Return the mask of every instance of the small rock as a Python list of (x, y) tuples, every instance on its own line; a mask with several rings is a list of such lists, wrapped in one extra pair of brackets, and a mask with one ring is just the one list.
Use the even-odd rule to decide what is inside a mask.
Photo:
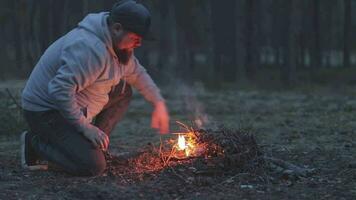
[(235, 181), (233, 179), (229, 179), (224, 182), (229, 183), (231, 183)]
[(253, 189), (253, 185), (240, 185), (240, 188), (243, 189)]
[(288, 180), (283, 183), (283, 184), (288, 187), (292, 186), (293, 184), (293, 182), (289, 180)]
[(183, 172), (185, 172), (185, 169), (183, 168), (179, 168), (178, 171)]
[(193, 178), (195, 177), (188, 177), (187, 179), (187, 183), (193, 183), (195, 179)]
[(197, 169), (194, 167), (189, 167), (188, 169), (195, 173), (196, 171), (197, 173)]

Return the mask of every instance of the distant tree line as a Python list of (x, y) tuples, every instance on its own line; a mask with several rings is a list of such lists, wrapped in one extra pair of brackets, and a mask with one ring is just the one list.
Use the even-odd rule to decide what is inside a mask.
[[(138, 57), (151, 74), (162, 81), (168, 81), (173, 77), (178, 77), (190, 81), (200, 80), (206, 82), (234, 82), (244, 80), (253, 81), (257, 79), (267, 70), (273, 70), (278, 74), (278, 78), (283, 84), (294, 85), (298, 78), (298, 72), (306, 72), (312, 80), (314, 74), (323, 69), (338, 68), (352, 68), (356, 63), (354, 36), (356, 32), (356, 17), (352, 14), (356, 7), (355, 0), (199, 0), (141, 0), (152, 12), (153, 30), (159, 40), (155, 42), (148, 42), (137, 50)], [(13, 78), (23, 78), (27, 77), (43, 52), (51, 43), (74, 27), (88, 13), (93, 12), (108, 11), (116, 1), (112, 0), (1, 0), (0, 5), (0, 41), (1, 45), (0, 52), (1, 65), (0, 70), (0, 79)]]

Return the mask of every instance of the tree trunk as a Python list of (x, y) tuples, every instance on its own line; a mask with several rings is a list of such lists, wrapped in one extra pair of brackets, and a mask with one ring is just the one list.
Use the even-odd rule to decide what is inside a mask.
[(212, 15), (212, 26), (214, 54), (214, 66), (215, 72), (218, 77), (218, 81), (235, 81), (237, 69), (236, 71), (236, 24), (235, 20), (236, 20), (235, 14), (236, 2), (235, 0), (228, 0), (223, 3), (213, 0), (211, 1)]
[(311, 59), (311, 72), (312, 78), (315, 74), (315, 71), (320, 68), (322, 67), (321, 60), (321, 56), (320, 37), (321, 37), (320, 32), (320, 0), (313, 0), (312, 3), (312, 10), (313, 16), (312, 20), (313, 20), (312, 42)]
[(285, 57), (286, 59), (284, 64), (284, 68), (282, 71), (282, 79), (285, 85), (288, 87), (294, 86), (296, 81), (297, 61), (298, 57), (298, 53), (297, 49), (298, 45), (298, 38), (300, 34), (301, 22), (301, 13), (300, 15), (301, 7), (301, 3), (303, 3), (299, 0), (290, 0), (287, 5), (289, 11), (288, 15), (290, 16), (288, 18), (289, 22), (287, 27), (287, 31), (288, 39), (287, 46), (285, 49)]
[(38, 4), (33, 1), (29, 1), (28, 4), (28, 13), (26, 23), (26, 30), (25, 41), (26, 39), (25, 45), (25, 49), (24, 53), (26, 54), (26, 59), (27, 63), (26, 68), (23, 73), (24, 73), (24, 77), (28, 76), (28, 75), (32, 70), (39, 56), (39, 52), (37, 47), (37, 43), (35, 35), (36, 34), (35, 23), (36, 16), (38, 9)]
[(168, 45), (170, 44), (170, 35), (171, 37), (170, 30), (170, 26), (172, 22), (171, 17), (171, 3), (170, 3), (166, 0), (160, 0), (159, 5), (160, 19), (160, 28), (159, 53), (158, 70), (162, 70), (169, 65), (169, 62), (170, 50)]
[(282, 27), (286, 27), (288, 24), (285, 11), (286, 9), (285, 7), (286, 1), (282, 0), (274, 0), (272, 4), (272, 8), (273, 12), (271, 13), (272, 15), (272, 46), (275, 58), (275, 62), (274, 64), (278, 69), (283, 70), (284, 54), (284, 49), (286, 45), (285, 44), (287, 40), (286, 38), (286, 34), (282, 28)]
[(14, 39), (15, 57), (15, 67), (19, 69), (21, 68), (23, 57), (22, 46), (23, 40), (22, 42), (21, 31), (21, 27), (19, 9), (20, 6), (18, 5), (22, 2), (16, 1), (12, 1), (13, 11), (14, 9), (13, 22), (13, 33)]
[(245, 23), (245, 40), (246, 56), (245, 60), (246, 62), (245, 67), (246, 65), (246, 74), (249, 80), (254, 80), (255, 78), (259, 62), (259, 54), (257, 40), (258, 42), (258, 20), (259, 20), (257, 16), (258, 11), (257, 6), (258, 8), (258, 1), (256, 0), (246, 0), (245, 3), (245, 10), (246, 14)]
[(245, 63), (246, 65), (245, 57), (246, 59), (246, 54), (244, 42), (245, 42), (244, 38), (245, 34), (244, 33), (245, 29), (243, 21), (244, 19), (244, 15), (243, 11), (244, 5), (245, 7), (244, 1), (237, 1), (236, 4), (236, 32), (236, 58), (237, 72), (236, 77), (237, 81), (242, 83), (246, 81), (247, 77)]
[(351, 0), (344, 0), (344, 34), (343, 57), (343, 64), (345, 68), (349, 68), (350, 66), (350, 53), (351, 35), (351, 23), (352, 15), (351, 17), (352, 12), (351, 7)]
[(40, 9), (39, 7), (40, 17), (40, 33), (41, 53), (42, 53), (47, 49), (49, 42), (50, 38), (49, 23), (50, 25), (49, 20), (49, 1), (47, 0), (41, 0), (39, 1)]

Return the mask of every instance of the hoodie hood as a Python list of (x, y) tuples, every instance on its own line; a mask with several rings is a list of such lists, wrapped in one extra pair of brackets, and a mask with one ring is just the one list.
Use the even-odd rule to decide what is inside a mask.
[(112, 40), (107, 22), (107, 17), (108, 19), (109, 13), (107, 12), (101, 12), (99, 13), (92, 13), (87, 15), (78, 25), (79, 28), (82, 28), (92, 33), (98, 37), (109, 49), (113, 50), (112, 44)]

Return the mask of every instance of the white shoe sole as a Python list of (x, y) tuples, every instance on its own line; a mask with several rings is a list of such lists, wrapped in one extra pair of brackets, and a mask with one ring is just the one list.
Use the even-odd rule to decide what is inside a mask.
[(25, 170), (35, 171), (40, 170), (48, 170), (48, 165), (36, 165), (28, 166), (26, 162), (25, 155), (25, 151), (26, 137), (27, 131), (24, 131), (21, 135), (20, 139), (21, 147), (20, 146), (21, 167)]

